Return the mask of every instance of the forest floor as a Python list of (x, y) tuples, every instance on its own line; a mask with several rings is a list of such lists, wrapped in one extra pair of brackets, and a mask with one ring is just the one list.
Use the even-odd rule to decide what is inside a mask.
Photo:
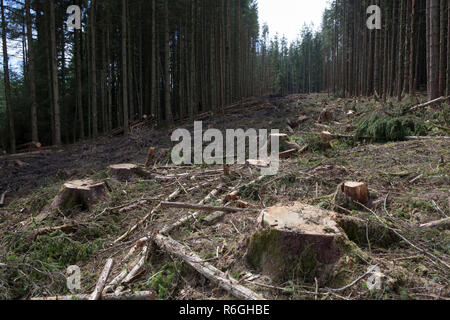
[[(188, 210), (164, 208), (156, 211), (121, 241), (115, 241), (155, 208), (156, 203), (145, 199), (164, 199), (177, 190), (181, 191), (176, 202), (197, 203), (222, 184), (216, 197), (209, 204), (216, 205), (234, 188), (240, 189), (240, 199), (250, 204), (246, 211), (227, 214), (215, 224), (207, 225), (200, 218), (175, 230), (170, 236), (233, 279), (267, 299), (315, 299), (336, 300), (359, 299), (449, 299), (450, 231), (419, 228), (421, 224), (450, 216), (450, 183), (449, 140), (437, 138), (422, 140), (376, 143), (351, 139), (336, 139), (326, 146), (317, 138), (324, 129), (334, 134), (349, 135), (372, 110), (382, 110), (385, 104), (367, 98), (347, 99), (330, 97), (325, 94), (293, 95), (281, 98), (251, 98), (229, 109), (225, 117), (226, 128), (279, 129), (300, 145), (310, 145), (303, 154), (282, 161), (278, 176), (266, 176), (256, 184), (241, 188), (259, 177), (259, 169), (245, 166), (232, 166), (228, 176), (209, 170), (221, 168), (201, 166), (173, 167), (169, 162), (171, 130), (159, 131), (142, 127), (127, 137), (107, 137), (62, 148), (0, 158), (0, 195), (7, 189), (6, 205), (0, 209), (0, 299), (27, 299), (33, 297), (69, 294), (66, 284), (66, 267), (77, 264), (82, 270), (82, 293), (91, 293), (107, 259), (112, 257), (115, 262), (110, 280), (122, 272), (129, 251), (143, 235), (154, 234), (187, 214)], [(394, 229), (404, 240), (378, 247), (369, 241), (356, 243), (364, 252), (364, 258), (356, 260), (347, 257), (347, 268), (339, 271), (341, 282), (319, 283), (305, 279), (292, 279), (286, 282), (278, 282), (249, 268), (245, 257), (247, 240), (258, 228), (257, 219), (262, 209), (278, 204), (285, 205), (297, 201), (365, 219), (376, 217), (389, 229)], [(177, 258), (154, 246), (138, 275), (123, 287), (123, 291), (153, 291), (157, 299), (228, 299), (230, 295), (200, 275)], [(71, 212), (60, 212), (41, 222), (34, 220), (59, 192), (65, 181), (83, 178), (106, 181), (111, 196), (88, 212), (75, 209)], [(113, 180), (107, 169), (108, 165), (124, 163), (144, 164), (150, 145), (158, 150), (153, 171), (159, 175), (189, 174), (165, 181), (140, 178), (124, 183)], [(340, 184), (346, 181), (364, 181), (369, 185), (372, 201), (371, 208), (347, 208), (334, 202), (333, 195)], [(429, 129), (428, 135), (444, 136), (448, 123), (448, 110), (428, 108), (410, 116), (426, 121)], [(368, 268), (377, 264), (383, 275), (384, 284), (381, 290), (369, 290), (364, 281), (358, 281), (343, 291), (326, 289), (344, 287), (366, 273)], [(58, 231), (30, 240), (29, 236), (38, 228), (69, 224), (77, 225), (76, 231), (68, 234)], [(204, 128), (223, 128), (224, 118), (205, 119)], [(320, 125), (317, 120), (324, 107), (332, 113), (334, 119)], [(296, 119), (303, 115), (302, 123), (292, 130), (287, 129), (286, 119)], [(409, 106), (393, 104), (387, 113), (395, 112)], [(354, 117), (346, 116), (349, 110), (354, 110)], [(192, 125), (178, 125), (193, 131)]]

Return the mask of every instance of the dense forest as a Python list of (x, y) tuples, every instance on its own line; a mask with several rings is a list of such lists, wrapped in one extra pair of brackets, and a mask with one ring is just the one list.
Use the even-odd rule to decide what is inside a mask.
[(382, 29), (369, 30), (366, 25), (368, 7), (372, 1), (333, 0), (323, 16), (322, 28), (317, 32), (307, 25), (303, 27), (297, 41), (290, 43), (283, 37), (270, 34), (268, 26), (259, 26), (257, 1), (251, 0), (197, 0), (193, 1), (141, 0), (75, 1), (82, 9), (82, 30), (69, 29), (66, 24), (69, 16), (67, 9), (74, 1), (14, 1), (2, 0), (3, 77), (1, 94), (0, 127), (2, 149), (14, 152), (17, 145), (33, 141), (48, 145), (66, 144), (120, 130), (127, 134), (133, 121), (151, 117), (159, 125), (171, 125), (174, 120), (188, 118), (206, 112), (219, 112), (223, 107), (246, 97), (273, 94), (324, 92), (344, 97), (368, 95), (403, 97), (427, 90), (430, 99), (449, 94), (450, 85), (448, 43), (449, 16), (448, 1), (430, 0), (375, 1), (382, 10)]

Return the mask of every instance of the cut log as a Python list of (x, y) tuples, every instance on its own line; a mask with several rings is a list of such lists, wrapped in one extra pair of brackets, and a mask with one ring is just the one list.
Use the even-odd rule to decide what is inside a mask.
[(147, 160), (145, 166), (147, 168), (149, 168), (150, 167), (152, 163), (154, 158), (155, 152), (156, 149), (154, 147), (150, 147), (148, 153)]
[(17, 150), (21, 150), (34, 151), (39, 150), (42, 146), (43, 145), (39, 142), (33, 142), (35, 141), (27, 143), (17, 146)]
[(356, 182), (348, 181), (350, 182), (345, 182), (342, 186), (342, 190), (346, 197), (354, 202), (358, 202), (365, 205), (369, 202), (369, 192), (368, 188), (366, 184), (362, 182)]
[(269, 161), (259, 160), (252, 159), (248, 159), (246, 162), (247, 165), (250, 166), (254, 166), (260, 168), (266, 168), (270, 167), (270, 163)]
[(355, 114), (356, 113), (352, 110), (351, 110), (347, 112), (347, 117), (350, 119), (354, 118)]
[(65, 183), (61, 191), (55, 198), (49, 207), (50, 211), (57, 210), (70, 210), (77, 207), (84, 211), (90, 210), (97, 203), (104, 198), (108, 196), (107, 188), (105, 182), (95, 182), (89, 179), (84, 180), (76, 180)]
[(419, 227), (426, 229), (446, 229), (446, 230), (450, 229), (450, 218), (446, 218), (441, 220), (431, 222), (429, 223), (423, 224)]
[(112, 165), (108, 167), (108, 169), (112, 177), (117, 180), (125, 182), (126, 181), (130, 181), (136, 176), (147, 176), (147, 173), (140, 167), (134, 164), (120, 164), (116, 165)]
[(334, 219), (334, 213), (297, 202), (289, 207), (276, 206), (264, 210), (258, 219), (261, 230), (257, 231), (250, 239), (248, 243), (247, 260), (252, 268), (277, 280), (291, 280), (294, 276), (301, 279), (314, 280), (315, 277), (328, 280), (332, 277), (332, 270), (341, 257), (342, 251), (339, 244), (342, 236), (340, 229)]
[(216, 284), (221, 288), (228, 292), (235, 297), (242, 300), (264, 300), (260, 295), (240, 285), (238, 281), (229, 277), (224, 273), (208, 263), (179, 243), (171, 238), (159, 234), (155, 236), (154, 240), (157, 245), (169, 253), (178, 257), (212, 282)]
[(225, 200), (228, 202), (231, 201), (235, 201), (239, 199), (239, 190), (236, 190), (232, 192), (227, 195)]
[(236, 203), (238, 207), (238, 208), (245, 209), (250, 207), (250, 204), (247, 202), (241, 200), (237, 200)]
[(89, 300), (98, 300), (101, 298), (102, 294), (104, 288), (111, 271), (113, 264), (113, 259), (108, 259), (102, 272), (97, 283), (96, 287)]
[[(109, 300), (113, 301), (118, 300), (155, 300), (155, 296), (154, 292), (150, 291), (141, 291), (143, 292), (125, 293), (119, 295), (113, 294), (106, 294), (102, 296), (102, 300)], [(91, 296), (90, 294), (82, 294), (80, 295), (63, 296), (49, 297), (41, 297), (33, 298), (30, 300), (39, 301), (80, 301), (89, 300)]]

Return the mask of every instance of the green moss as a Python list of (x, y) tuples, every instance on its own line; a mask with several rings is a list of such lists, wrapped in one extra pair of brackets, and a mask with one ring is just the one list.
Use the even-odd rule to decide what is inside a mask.
[(264, 230), (253, 235), (248, 244), (248, 250), (247, 259), (251, 267), (256, 270), (261, 269), (263, 262), (264, 257), (269, 251), (273, 260), (278, 260), (280, 263), (282, 259), (280, 243), (280, 233), (275, 230)]
[(270, 230), (268, 229), (255, 233), (248, 242), (247, 261), (252, 269), (269, 274), (276, 281), (281, 281), (298, 280), (304, 282), (312, 282), (322, 269), (322, 265), (318, 262), (316, 254), (313, 248), (309, 247), (305, 248), (298, 256), (288, 252), (283, 252), (281, 233), (275, 229)]

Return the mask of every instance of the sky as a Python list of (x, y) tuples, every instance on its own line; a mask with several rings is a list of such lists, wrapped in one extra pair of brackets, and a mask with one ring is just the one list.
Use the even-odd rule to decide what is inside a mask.
[(278, 32), (280, 36), (285, 35), (289, 42), (296, 40), (304, 23), (309, 24), (313, 22), (316, 30), (320, 27), (322, 20), (322, 15), (328, 3), (328, 0), (258, 0), (258, 4), (260, 23), (261, 27), (266, 22), (269, 26), (270, 36), (272, 37)]

